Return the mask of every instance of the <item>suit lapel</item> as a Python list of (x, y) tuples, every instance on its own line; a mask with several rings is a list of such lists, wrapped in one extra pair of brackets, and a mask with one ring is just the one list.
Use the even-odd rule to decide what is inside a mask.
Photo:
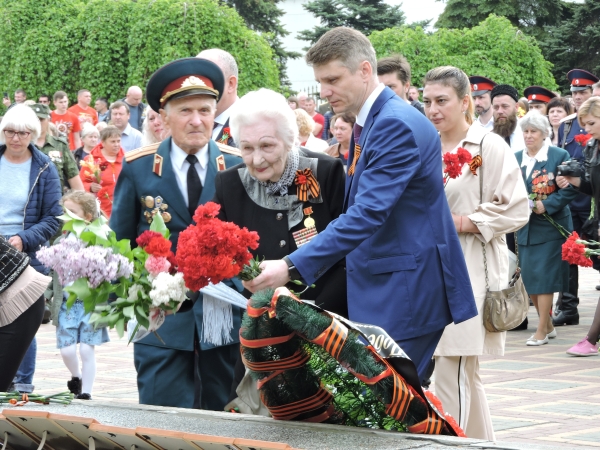
[[(362, 150), (361, 157), (365, 158), (364, 154), (366, 150), (365, 145), (368, 135), (374, 123), (375, 118), (383, 106), (395, 93), (390, 89), (386, 87), (376, 99), (371, 108), (368, 115), (359, 139), (359, 144)], [(356, 175), (356, 171), (353, 175), (349, 175), (346, 180), (346, 188), (344, 204), (344, 211), (347, 207), (348, 199), (352, 184), (352, 183)], [(354, 158), (354, 138), (352, 134), (350, 145), (350, 151), (349, 149), (350, 156), (347, 163), (347, 167), (350, 167)]]
[(215, 141), (218, 142), (222, 139), (224, 130), (228, 127), (229, 127), (229, 118), (228, 118), (221, 128), (221, 129), (216, 138)]
[(157, 152), (163, 159), (162, 181), (159, 185), (159, 192), (163, 199), (169, 206), (169, 212), (177, 214), (185, 223), (191, 223), (192, 219), (187, 208), (187, 206), (179, 187), (173, 168), (170, 152), (171, 148), (171, 138), (167, 138), (161, 144)]

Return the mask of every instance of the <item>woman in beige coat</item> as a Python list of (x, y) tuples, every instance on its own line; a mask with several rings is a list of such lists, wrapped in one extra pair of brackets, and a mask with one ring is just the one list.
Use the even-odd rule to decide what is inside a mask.
[(448, 179), (445, 190), (467, 265), (479, 315), (458, 325), (451, 324), (446, 328), (435, 352), (435, 391), (442, 402), (445, 411), (452, 415), (470, 438), (494, 440), (494, 433), (483, 385), (479, 373), (479, 356), (485, 354), (504, 355), (505, 333), (489, 333), (483, 327), (482, 312), (486, 290), (483, 245), (485, 245), (490, 291), (507, 288), (509, 282), (508, 255), (505, 234), (516, 231), (527, 223), (530, 213), (527, 194), (522, 182), (520, 170), (514, 155), (502, 138), (477, 126), (471, 126), (473, 108), (468, 77), (458, 68), (447, 66), (436, 68), (427, 73), (425, 80), (424, 101), (426, 114), (440, 134), (443, 153), (457, 152), (459, 148), (467, 149), (472, 158), (472, 164), (464, 164), (459, 177)]

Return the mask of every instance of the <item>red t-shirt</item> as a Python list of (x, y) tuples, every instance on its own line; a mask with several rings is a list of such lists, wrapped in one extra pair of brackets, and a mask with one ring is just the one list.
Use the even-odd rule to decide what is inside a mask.
[(325, 120), (324, 116), (319, 113), (315, 113), (315, 114), (312, 118), (315, 122), (321, 125), (321, 130), (317, 133), (316, 134), (314, 133), (316, 137), (320, 137), (323, 131), (324, 124)]
[(75, 132), (81, 132), (81, 126), (79, 120), (77, 116), (71, 112), (67, 111), (65, 114), (61, 115), (55, 111), (51, 111), (51, 121), (57, 128), (59, 132), (65, 135), (68, 135), (70, 150), (76, 150), (74, 135)]
[(76, 104), (67, 109), (69, 111), (76, 115), (79, 119), (81, 127), (83, 127), (83, 123), (88, 122), (94, 125), (98, 124), (98, 116), (97, 112), (94, 108), (89, 106), (85, 109), (81, 108), (78, 104)]

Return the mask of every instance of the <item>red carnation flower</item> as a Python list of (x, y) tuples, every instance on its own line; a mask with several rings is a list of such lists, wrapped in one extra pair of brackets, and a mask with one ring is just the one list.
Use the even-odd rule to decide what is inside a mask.
[(179, 271), (183, 273), (186, 286), (189, 290), (197, 291), (211, 283), (216, 284), (225, 279), (233, 277), (239, 274), (244, 266), (249, 262), (252, 256), (248, 249), (256, 249), (258, 245), (258, 234), (229, 222), (224, 222), (216, 218), (221, 206), (211, 202), (199, 206), (195, 213), (194, 218), (196, 225), (191, 225), (179, 235), (176, 257)]
[(162, 236), (160, 238), (156, 237), (150, 240), (148, 244), (144, 249), (149, 255), (167, 257), (172, 253), (171, 250), (172, 245), (170, 241)]
[(153, 238), (162, 237), (163, 237), (161, 233), (153, 231), (147, 230), (142, 233), (136, 240), (136, 242), (140, 247), (145, 248)]
[(562, 246), (562, 259), (566, 261), (570, 264), (574, 264), (579, 265), (585, 267), (591, 267), (593, 264), (590, 258), (586, 254), (587, 249), (585, 245), (581, 243), (577, 242), (580, 238), (577, 232), (573, 232)]
[(194, 214), (193, 219), (197, 224), (204, 219), (216, 218), (220, 210), (220, 205), (213, 202), (208, 202), (203, 205), (199, 205)]
[(472, 158), (472, 157), (469, 151), (461, 147), (459, 147), (457, 151), (458, 162), (461, 166), (465, 164), (469, 164), (471, 162)]
[(574, 137), (574, 140), (582, 146), (585, 147), (590, 139), (592, 138), (592, 135), (590, 134), (579, 134)]

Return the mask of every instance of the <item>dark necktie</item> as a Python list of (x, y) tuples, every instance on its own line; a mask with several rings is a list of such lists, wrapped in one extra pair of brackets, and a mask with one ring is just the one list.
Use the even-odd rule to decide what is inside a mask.
[(356, 165), (360, 156), (361, 150), (359, 143), (360, 135), (362, 131), (363, 127), (357, 124), (355, 124), (353, 128), (354, 147), (354, 151), (352, 163), (348, 170), (348, 175), (353, 175), (355, 170)]
[(187, 177), (188, 206), (188, 210), (193, 218), (199, 202), (203, 187), (200, 178), (196, 169), (195, 164), (199, 162), (195, 155), (188, 155), (185, 160), (190, 163), (190, 167), (188, 168)]

